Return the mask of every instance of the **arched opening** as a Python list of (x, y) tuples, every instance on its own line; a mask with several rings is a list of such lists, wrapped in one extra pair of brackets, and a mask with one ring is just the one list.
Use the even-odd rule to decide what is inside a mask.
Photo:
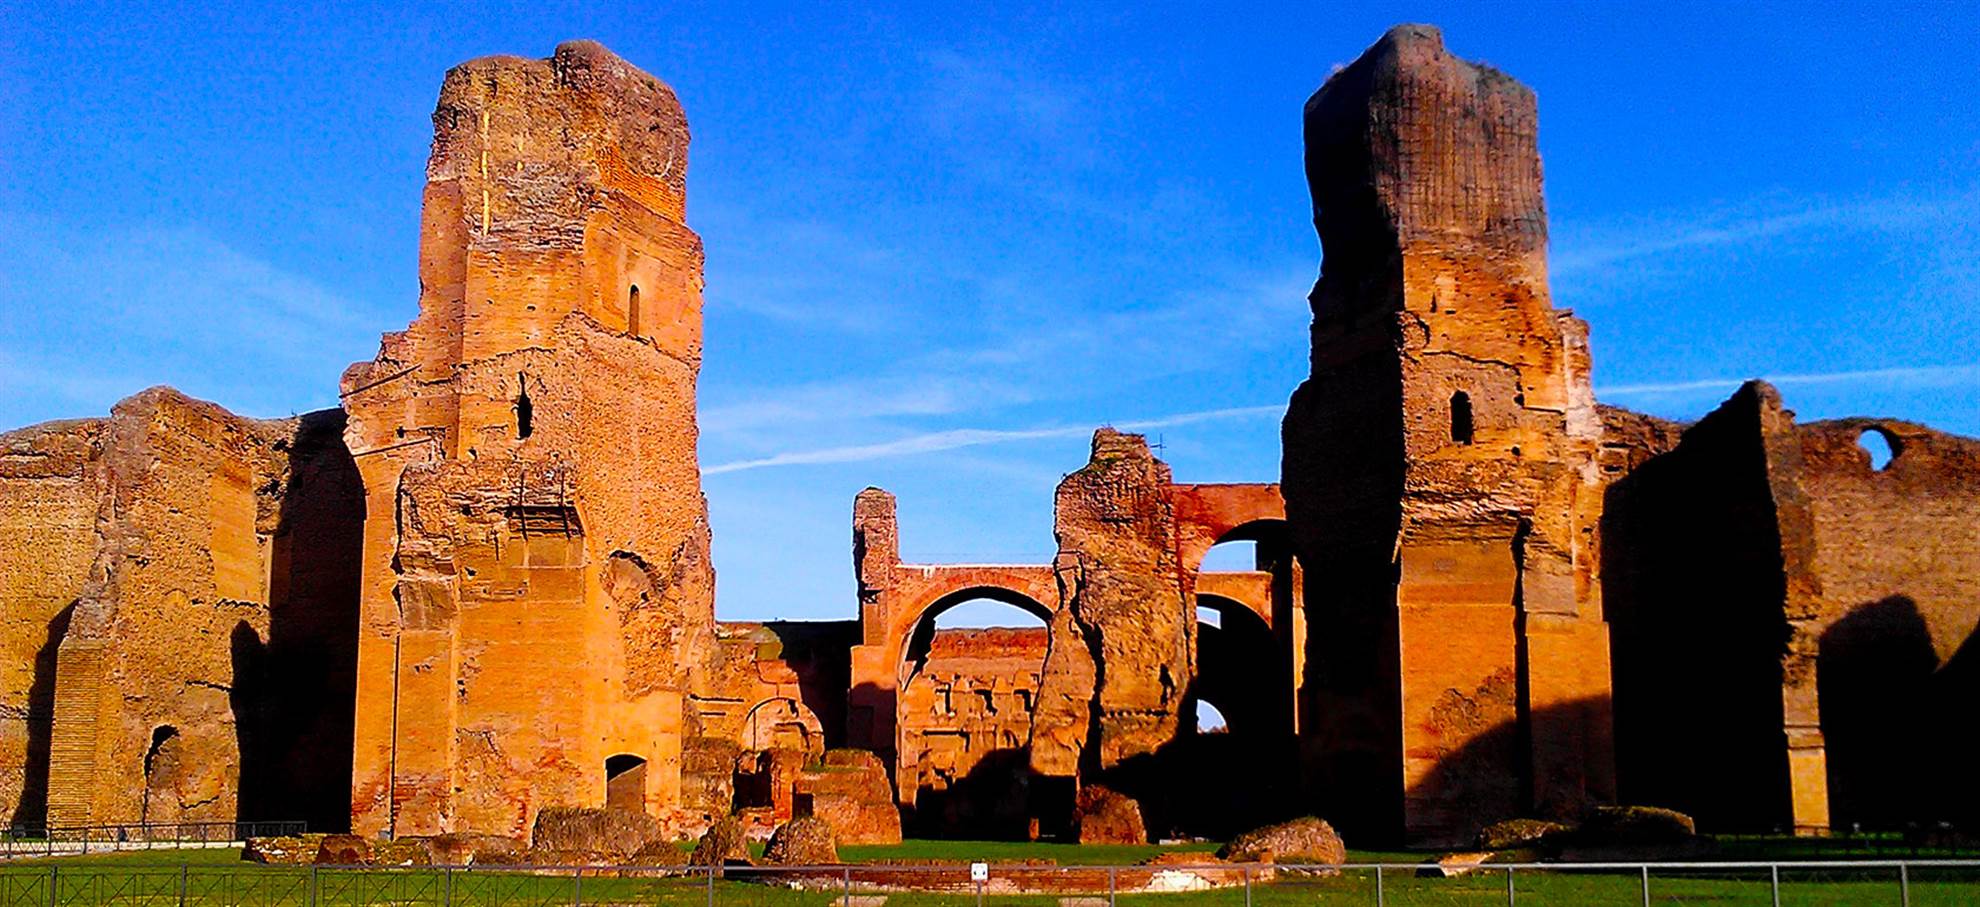
[(527, 390), (527, 377), (525, 373), (518, 372), (518, 394), (513, 405), (516, 417), (517, 439), (527, 439), (533, 432), (533, 405)]
[(1233, 572), (1260, 570), (1258, 542), (1250, 539), (1234, 539), (1217, 543), (1207, 552), (1199, 569), (1204, 572)]
[(638, 812), (645, 812), (646, 760), (638, 756), (629, 754), (619, 754), (608, 757), (604, 764), (606, 787), (606, 804), (607, 808)]
[(743, 721), (742, 744), (746, 750), (763, 751), (775, 749), (798, 750), (816, 757), (824, 752), (822, 725), (813, 713), (797, 700), (786, 697), (776, 697), (763, 700), (752, 707)]
[(1469, 445), (1473, 443), (1474, 427), (1472, 404), (1467, 392), (1459, 391), (1453, 394), (1450, 400), (1450, 437), (1452, 442), (1459, 445)]
[(1193, 837), (1223, 838), (1276, 819), (1296, 798), (1287, 782), (1294, 776), (1289, 668), (1270, 627), (1251, 607), (1226, 597), (1198, 594), (1197, 674), (1188, 690), (1178, 739), (1163, 753), (1161, 777), (1142, 796), (1144, 809), (1165, 833)]
[(181, 747), (180, 732), (173, 725), (159, 725), (154, 730), (142, 764), (145, 783), (143, 800), (140, 807), (140, 822), (163, 821), (178, 821), (181, 803), (177, 795), (182, 767), (180, 763)]
[(1872, 470), (1882, 471), (1887, 468), (1898, 455), (1901, 449), (1900, 443), (1896, 437), (1882, 427), (1872, 427), (1860, 432), (1857, 441), (1858, 445), (1868, 456)]
[(627, 316), (627, 333), (637, 336), (640, 331), (640, 288), (636, 285), (630, 285), (628, 293)]
[(897, 720), (899, 747), (896, 779), (909, 824), (916, 834), (934, 837), (1015, 837), (1025, 832), (1029, 811), (1029, 736), (1049, 638), (1046, 620), (1050, 612), (1034, 600), (1013, 591), (985, 587), (952, 593), (925, 609), (904, 646)]
[(1195, 733), (1202, 734), (1228, 733), (1229, 728), (1228, 724), (1220, 710), (1206, 700), (1197, 699), (1195, 711)]

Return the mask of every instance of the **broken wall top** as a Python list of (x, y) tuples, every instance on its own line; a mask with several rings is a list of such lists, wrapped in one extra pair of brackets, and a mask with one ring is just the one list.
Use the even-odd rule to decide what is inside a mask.
[(1398, 252), (1412, 249), (1478, 252), (1519, 256), (1545, 253), (1546, 229), (1541, 167), (1537, 146), (1537, 104), (1533, 91), (1498, 70), (1451, 56), (1436, 27), (1403, 24), (1393, 28), (1350, 65), (1334, 73), (1306, 104), (1304, 118), (1307, 176), (1329, 279), (1355, 286), (1392, 272)]
[(660, 215), (683, 221), (688, 124), (672, 88), (592, 40), (561, 43), (548, 60), (495, 55), (468, 61), (447, 72), (434, 113), (434, 139), (427, 170), (429, 184), (458, 180), (469, 186), (492, 182), (481, 241), (549, 245), (577, 243), (582, 237), (571, 229), (599, 192), (626, 193)]

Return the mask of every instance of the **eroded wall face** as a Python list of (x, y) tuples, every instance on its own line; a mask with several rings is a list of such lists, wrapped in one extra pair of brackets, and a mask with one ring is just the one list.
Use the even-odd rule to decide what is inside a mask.
[(41, 827), (46, 817), (48, 753), (54, 708), (56, 653), (95, 557), (97, 511), (102, 492), (98, 450), (104, 420), (82, 420), (31, 427), (0, 435), (0, 811), (9, 827)]
[(1177, 735), (1179, 710), (1194, 670), (1194, 602), (1177, 563), (1176, 526), (1169, 494), (1171, 478), (1168, 466), (1152, 456), (1143, 437), (1102, 429), (1095, 433), (1090, 463), (1061, 481), (1055, 502), (1055, 529), (1060, 545), (1055, 567), (1061, 599), (1051, 621), (1051, 652), (1046, 661), (1030, 756), (1033, 768), (1045, 775), (1098, 774), (1137, 757), (1148, 756)]
[(913, 824), (924, 832), (951, 835), (966, 832), (1008, 838), (1025, 834), (1029, 807), (1025, 782), (1028, 771), (1027, 747), (1048, 641), (1045, 628), (993, 628), (935, 631), (901, 692), (899, 768), (900, 801), (913, 809)]
[[(1704, 830), (1773, 831), (1795, 821), (1787, 762), (1783, 680), (1792, 632), (1787, 613), (1790, 574), (1803, 568), (1784, 559), (1784, 542), (1794, 542), (1793, 527), (1784, 541), (1765, 438), (1784, 426), (1777, 399), (1750, 387), (1689, 428), (1673, 446), (1668, 436), (1642, 438), (1649, 450), (1608, 488), (1602, 527), (1602, 577), (1613, 634), (1617, 754), (1621, 796), (1626, 802), (1664, 805), (1692, 815)], [(1616, 415), (1618, 439), (1639, 419)]]
[[(232, 821), (238, 818), (327, 818), (310, 812), (310, 792), (347, 783), (334, 754), (349, 745), (336, 731), (352, 704), (334, 665), (351, 650), (336, 630), (354, 606), (349, 550), (340, 561), (335, 541), (353, 538), (360, 516), (337, 491), (342, 448), (336, 412), (275, 421), (249, 420), (159, 387), (118, 403), (109, 419), (54, 434), (16, 433), (37, 467), (8, 475), (7, 525), (36, 520), (40, 562), (14, 576), (41, 576), (33, 588), (8, 588), (9, 605), (59, 607), (42, 628), (40, 646), (20, 664), (30, 672), (28, 738), (16, 794), (17, 822), (69, 826), (122, 822)], [(301, 673), (280, 657), (311, 652), (325, 672)], [(56, 605), (55, 585), (87, 576)], [(300, 533), (311, 540), (301, 553), (288, 544)], [(88, 508), (87, 533), (73, 522)]]
[(665, 818), (678, 808), (684, 696), (709, 678), (716, 660), (708, 531), (695, 454), (695, 384), (700, 354), (701, 248), (682, 220), (688, 129), (672, 90), (594, 44), (574, 41), (546, 61), (488, 57), (453, 69), (442, 87), (423, 210), (421, 315), (406, 332), (385, 336), (377, 360), (352, 366), (343, 379), (350, 443), (367, 492), (352, 820), (360, 833), (522, 832), (543, 805), (603, 805), (607, 758), (646, 760), (644, 806)]
[[(1901, 828), (1913, 823), (1957, 822), (1962, 828), (1980, 816), (1980, 787), (1969, 768), (1976, 755), (1964, 722), (1949, 718), (1970, 710), (1980, 692), (1980, 645), (1974, 633), (1980, 618), (1980, 442), (1890, 420), (1845, 419), (1800, 425), (1793, 434), (1799, 454), (1799, 484), (1811, 505), (1815, 572), (1821, 591), (1820, 626), (1806, 633), (1796, 679), (1817, 689), (1830, 823), (1838, 827)], [(1886, 465), (1873, 465), (1865, 440), (1896, 452)]]
[(1329, 81), (1306, 106), (1307, 166), (1326, 260), (1314, 294), (1313, 375), (1295, 396), (1286, 421), (1285, 495), (1306, 578), (1311, 654), (1302, 722), (1320, 799), (1347, 824), (1425, 842), (1462, 839), (1493, 818), (1526, 813), (1570, 816), (1613, 793), (1608, 737), (1607, 640), (1594, 579), (1594, 520), (1600, 506), (1594, 459), (1600, 428), (1589, 386), (1585, 326), (1549, 303), (1534, 98), (1504, 74), (1451, 57), (1433, 28), (1402, 25)]

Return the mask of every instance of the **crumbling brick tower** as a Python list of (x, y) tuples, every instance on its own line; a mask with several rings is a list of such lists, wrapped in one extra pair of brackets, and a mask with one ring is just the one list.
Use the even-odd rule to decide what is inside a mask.
[(696, 462), (695, 390), (701, 347), (702, 250), (683, 218), (688, 125), (671, 89), (592, 42), (572, 42), (546, 60), (489, 56), (448, 72), (437, 108), (422, 220), (420, 314), (406, 332), (385, 335), (377, 359), (349, 368), (342, 381), (349, 440), (367, 496), (352, 821), (357, 833), (522, 832), (543, 805), (637, 802), (662, 816), (677, 805), (683, 694), (699, 671), (690, 661), (715, 652), (706, 513)]
[(1313, 294), (1312, 375), (1294, 395), (1284, 425), (1283, 491), (1305, 582), (1309, 632), (1300, 724), (1307, 778), (1327, 815), (1361, 834), (1429, 843), (1467, 838), (1481, 824), (1515, 815), (1572, 813), (1589, 800), (1612, 797), (1607, 640), (1594, 581), (1593, 531), (1600, 502), (1592, 460), (1600, 429), (1590, 388), (1585, 324), (1550, 305), (1545, 259), (1546, 232), (1533, 92), (1499, 71), (1451, 57), (1434, 27), (1395, 27), (1315, 93), (1305, 108), (1306, 167), (1325, 262)]

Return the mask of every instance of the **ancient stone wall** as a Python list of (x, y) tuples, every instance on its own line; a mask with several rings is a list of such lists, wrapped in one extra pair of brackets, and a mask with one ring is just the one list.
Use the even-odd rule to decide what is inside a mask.
[(1294, 397), (1285, 424), (1284, 492), (1306, 578), (1309, 637), (1301, 727), (1321, 802), (1350, 829), (1424, 841), (1467, 838), (1484, 817), (1532, 812), (1569, 815), (1612, 794), (1608, 725), (1607, 643), (1594, 572), (1593, 531), (1600, 504), (1595, 455), (1601, 427), (1589, 386), (1585, 325), (1549, 303), (1535, 105), (1531, 91), (1500, 72), (1452, 57), (1432, 27), (1399, 25), (1322, 87), (1306, 107), (1307, 171), (1326, 260), (1313, 294), (1313, 372)]
[[(1954, 767), (1970, 759), (1970, 748), (1942, 720), (1975, 694), (1970, 649), (1980, 605), (1975, 586), (1978, 442), (1891, 420), (1848, 419), (1797, 426), (1772, 386), (1753, 381), (1684, 434), (1676, 446), (1646, 458), (1610, 486), (1603, 528), (1603, 575), (1616, 634), (1617, 743), (1624, 797), (1692, 811), (1703, 829), (1760, 832), (1790, 826), (1808, 834), (1848, 824), (1887, 828), (1974, 815), (1977, 794)], [(1878, 469), (1860, 442), (1867, 431), (1885, 438), (1898, 455)]]
[(1791, 432), (1770, 389), (1752, 384), (1686, 431), (1673, 449), (1650, 457), (1609, 486), (1602, 528), (1602, 576), (1613, 634), (1616, 731), (1620, 793), (1626, 802), (1655, 804), (1685, 811), (1707, 829), (1765, 831), (1788, 825), (1793, 817), (1786, 762), (1782, 678), (1790, 631), (1784, 608), (1792, 565), (1784, 560), (1784, 535), (1771, 479), (1766, 438)]
[(0, 552), (30, 559), (7, 571), (8, 644), (21, 651), (10, 664), (10, 694), (21, 698), (19, 750), (11, 750), (15, 823), (69, 826), (115, 822), (231, 821), (237, 818), (307, 818), (334, 828), (344, 809), (319, 795), (348, 784), (349, 684), (347, 630), (355, 609), (354, 538), (361, 519), (336, 411), (274, 421), (245, 419), (163, 387), (121, 401), (107, 420), (46, 426), (9, 435), (0, 487)]
[(9, 827), (40, 827), (46, 819), (48, 751), (54, 709), (56, 652), (90, 572), (97, 541), (96, 519), (103, 488), (99, 448), (105, 420), (76, 420), (41, 424), (0, 435), (0, 808)]
[(456, 67), (442, 86), (422, 219), (420, 315), (406, 332), (384, 336), (378, 359), (349, 368), (343, 382), (349, 441), (364, 482), (367, 505), (352, 822), (359, 833), (522, 832), (543, 805), (597, 806), (605, 801), (609, 759), (645, 765), (645, 808), (664, 815), (678, 805), (684, 696), (709, 677), (721, 649), (715, 642), (707, 526), (695, 455), (695, 383), (700, 354), (701, 243), (683, 222), (688, 128), (672, 90), (595, 44), (574, 41), (546, 61), (492, 56)]
[[(1798, 425), (1799, 484), (1810, 505), (1815, 555), (1812, 566), (1821, 591), (1821, 615), (1802, 637), (1795, 679), (1816, 685), (1825, 762), (1808, 770), (1825, 769), (1830, 825), (1894, 829), (1914, 823), (1955, 822), (1965, 828), (1980, 817), (1980, 785), (1968, 768), (1977, 756), (1966, 727), (1958, 720), (1980, 697), (1980, 484), (1980, 440), (1949, 435), (1912, 423), (1885, 419), (1853, 418)], [(1874, 465), (1863, 442), (1881, 439), (1893, 454), (1886, 464)]]
[(1048, 643), (1045, 627), (937, 630), (902, 690), (899, 714), (901, 748), (897, 756), (901, 803), (913, 809), (915, 827), (934, 834), (972, 833), (1000, 838), (1024, 834), (1028, 815), (1026, 747), (1031, 738), (1032, 717)]

